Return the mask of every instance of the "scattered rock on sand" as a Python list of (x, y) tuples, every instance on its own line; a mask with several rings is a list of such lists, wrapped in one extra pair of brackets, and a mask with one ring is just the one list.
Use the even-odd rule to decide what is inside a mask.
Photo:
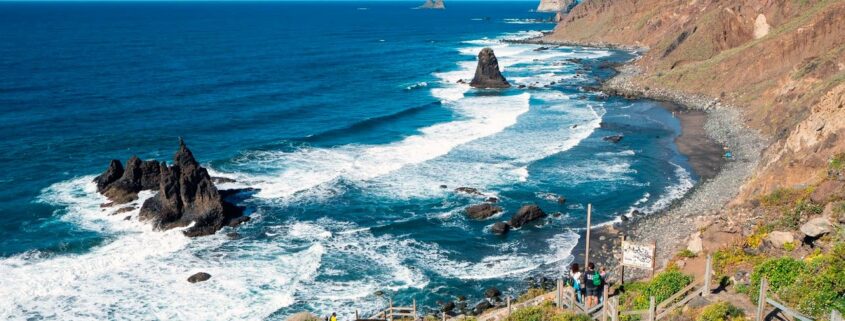
[(211, 278), (211, 275), (207, 273), (203, 272), (199, 272), (190, 276), (187, 280), (188, 282), (193, 283), (203, 282), (206, 281)]
[(794, 238), (792, 233), (788, 232), (780, 231), (774, 231), (767, 234), (766, 240), (775, 248), (783, 249), (785, 244), (794, 242)]
[(478, 55), (478, 63), (474, 78), (470, 81), (470, 86), (478, 88), (507, 88), (511, 86), (502, 75), (499, 69), (498, 61), (492, 49), (488, 48), (483, 48)]
[(473, 219), (485, 219), (496, 214), (501, 212), (503, 208), (486, 203), (469, 206), (465, 210), (468, 216)]
[(817, 238), (831, 232), (832, 228), (831, 224), (827, 219), (820, 217), (809, 220), (807, 223), (806, 223), (800, 227), (800, 231), (808, 237), (813, 238)]
[(520, 208), (517, 212), (511, 219), (509, 223), (512, 227), (517, 228), (521, 227), (529, 222), (537, 220), (542, 218), (546, 216), (546, 213), (541, 210), (538, 205), (533, 204), (529, 204), (531, 205), (526, 205)]

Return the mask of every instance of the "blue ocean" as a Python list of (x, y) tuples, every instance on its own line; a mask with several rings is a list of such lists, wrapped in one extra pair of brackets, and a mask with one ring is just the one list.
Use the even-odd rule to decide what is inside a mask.
[[(533, 12), (536, 2), (451, 2), (444, 11), (412, 10), (418, 2), (2, 2), (0, 8), (0, 183), (0, 320), (282, 320), (295, 312), (339, 313), (341, 321), (385, 307), (390, 299), (401, 305), (416, 299), (423, 312), (462, 295), (475, 304), (492, 285), (513, 296), (526, 288), (526, 276), (558, 276), (569, 262), (585, 224), (586, 204), (594, 204), (593, 222), (608, 223), (635, 209), (648, 214), (665, 208), (692, 188), (698, 178), (673, 144), (680, 131), (680, 122), (657, 102), (626, 100), (583, 89), (614, 75), (609, 65), (635, 58), (633, 53), (608, 49), (528, 45), (501, 41), (533, 37), (553, 28), (551, 14)], [(255, 192), (239, 201), (253, 220), (234, 230), (227, 228), (210, 237), (186, 238), (178, 230), (158, 231), (129, 214), (113, 216), (91, 181), (113, 159), (127, 160), (130, 156), (171, 161), (181, 136), (212, 175), (234, 179), (219, 188), (255, 188)], [(504, 90), (476, 90), (458, 81), (472, 79), (479, 49), (493, 47), (503, 73), (514, 86)], [(490, 233), (492, 223), (509, 219), (523, 204), (537, 204), (550, 215), (542, 221), (499, 236)], [(483, 202), (495, 196), (504, 212), (486, 220), (470, 220), (464, 213), (464, 207)], [(184, 280), (199, 270), (213, 275), (208, 282), (192, 284)], [(482, 195), (456, 193), (458, 187), (477, 188)], [(612, 135), (625, 135), (618, 144), (602, 139)]]

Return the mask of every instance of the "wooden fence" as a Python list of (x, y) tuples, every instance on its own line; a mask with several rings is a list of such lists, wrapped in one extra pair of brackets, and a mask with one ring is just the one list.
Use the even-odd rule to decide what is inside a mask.
[(386, 321), (393, 321), (396, 319), (405, 319), (409, 318), (412, 320), (417, 320), (418, 318), (416, 300), (413, 300), (412, 306), (393, 306), (392, 298), (389, 302), (388, 308), (377, 313), (366, 319), (360, 319), (357, 310), (356, 312), (355, 319), (361, 321), (367, 320), (374, 321), (378, 320), (379, 321), (385, 320)]

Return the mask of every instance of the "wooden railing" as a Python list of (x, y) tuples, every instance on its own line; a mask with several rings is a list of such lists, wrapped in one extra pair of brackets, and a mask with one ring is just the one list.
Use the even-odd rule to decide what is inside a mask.
[(404, 319), (409, 318), (412, 320), (417, 320), (418, 317), (417, 312), (416, 300), (413, 300), (412, 306), (393, 306), (393, 302), (391, 298), (388, 308), (377, 313), (373, 315), (367, 319), (360, 319), (356, 310), (355, 320), (383, 320), (392, 321), (396, 319)]
[[(763, 321), (766, 314), (766, 310), (767, 304), (774, 306), (778, 310), (786, 314), (792, 318), (804, 321), (814, 321), (811, 317), (802, 314), (788, 307), (784, 304), (777, 301), (768, 295), (768, 282), (765, 278), (761, 278), (758, 300), (758, 305), (756, 313), (756, 321)], [(834, 313), (837, 311), (833, 310), (831, 317), (831, 321), (834, 321)]]

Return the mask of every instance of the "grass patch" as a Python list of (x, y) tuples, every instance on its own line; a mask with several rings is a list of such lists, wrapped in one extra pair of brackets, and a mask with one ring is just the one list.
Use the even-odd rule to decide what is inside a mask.
[(530, 288), (524, 293), (518, 297), (515, 303), (518, 303), (527, 301), (544, 294), (548, 292), (543, 289), (539, 288)]
[(683, 258), (693, 258), (697, 257), (697, 254), (693, 252), (688, 249), (684, 249), (684, 250), (678, 253), (678, 257)]
[[(639, 310), (648, 308), (650, 297), (654, 295), (656, 303), (660, 303), (693, 282), (693, 277), (682, 273), (676, 268), (669, 268), (669, 269), (656, 275), (651, 281), (645, 281), (633, 282), (625, 285), (625, 291), (620, 297), (620, 305), (621, 310)], [(632, 320), (637, 318), (637, 316), (629, 316), (623, 316), (623, 320)]]

